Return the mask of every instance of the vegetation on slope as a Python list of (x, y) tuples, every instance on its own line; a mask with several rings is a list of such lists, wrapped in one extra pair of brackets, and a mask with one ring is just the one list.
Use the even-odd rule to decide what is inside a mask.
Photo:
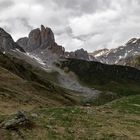
[(43, 106), (47, 106), (58, 105), (56, 106), (63, 105), (74, 105), (78, 102), (74, 99), (74, 95), (69, 92), (66, 90), (58, 86), (52, 82), (54, 78), (56, 78), (52, 72), (52, 74), (46, 73), (43, 71), (30, 65), (22, 60), (9, 56), (6, 56), (2, 54), (0, 54), (0, 112), (3, 113), (11, 113), (21, 109), (30, 110), (34, 108), (40, 107)]
[[(52, 140), (74, 140), (72, 139), (79, 140), (94, 140), (92, 139), (101, 140), (121, 140), (119, 139), (128, 140), (139, 140), (140, 134), (139, 130), (140, 128), (140, 117), (139, 119), (140, 111), (140, 102), (138, 102), (139, 95), (137, 96), (130, 96), (113, 102), (103, 106), (97, 107), (56, 107), (44, 108), (30, 112), (27, 113), (27, 115), (33, 123), (34, 121), (34, 125), (33, 127), (29, 129), (23, 128), (18, 129), (18, 133), (21, 135), (24, 140), (47, 140), (45, 139)], [(16, 135), (11, 135), (16, 131), (11, 131), (7, 130), (2, 134), (5, 136), (9, 135), (7, 136), (9, 137), (2, 140), (14, 140), (16, 137)], [(34, 116), (33, 118), (32, 114), (36, 114), (35, 118)]]
[[(112, 65), (108, 65), (97, 62), (92, 62), (81, 60), (71, 59), (67, 59), (62, 61), (61, 62), (60, 67), (65, 70), (66, 68), (68, 73), (70, 71), (71, 71), (75, 73), (77, 76), (81, 84), (88, 86), (92, 88), (98, 89), (98, 90), (102, 91), (102, 94), (100, 94), (99, 100), (96, 101), (96, 104), (102, 104), (106, 102), (106, 101), (110, 101), (117, 98), (124, 96), (140, 94), (140, 71), (134, 68), (122, 66)], [(116, 94), (112, 94), (112, 92), (114, 93)]]

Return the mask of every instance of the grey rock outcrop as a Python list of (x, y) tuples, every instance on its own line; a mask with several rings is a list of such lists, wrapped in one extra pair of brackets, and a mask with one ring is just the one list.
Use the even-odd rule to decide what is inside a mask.
[(55, 42), (54, 35), (51, 29), (47, 27), (45, 28), (42, 24), (41, 27), (41, 33), (40, 31), (41, 35), (41, 48), (51, 47), (55, 46)]
[(87, 51), (86, 52), (83, 48), (78, 50), (77, 50), (74, 52), (66, 52), (65, 54), (67, 58), (72, 58), (85, 60), (89, 60), (89, 55)]
[(14, 118), (4, 121), (1, 125), (2, 128), (14, 130), (19, 128), (20, 127), (29, 127), (27, 126), (31, 125), (31, 121), (27, 118), (23, 112), (19, 111), (18, 111), (15, 116)]
[(32, 52), (38, 49), (42, 49), (51, 48), (55, 47), (56, 45), (54, 37), (54, 35), (51, 29), (47, 27), (46, 28), (42, 25), (41, 24), (41, 29), (38, 28), (33, 30), (29, 33), (28, 37), (20, 38), (17, 42), (17, 44), (21, 46), (23, 48), (28, 52)]
[[(27, 45), (30, 47), (28, 47), (30, 52), (31, 51), (32, 51), (40, 47), (41, 42), (40, 29), (36, 29), (32, 30), (29, 34), (29, 37)], [(27, 48), (27, 47), (26, 46), (26, 48)]]
[(17, 49), (23, 52), (25, 51), (15, 43), (10, 34), (7, 33), (4, 29), (0, 28), (0, 51), (3, 52), (8, 52), (12, 50)]

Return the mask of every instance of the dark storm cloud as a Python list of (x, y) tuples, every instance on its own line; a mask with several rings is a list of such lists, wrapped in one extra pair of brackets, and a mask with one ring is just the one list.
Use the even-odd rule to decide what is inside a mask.
[(23, 36), (27, 36), (29, 32), (32, 28), (38, 28), (42, 24), (51, 27), (54, 32), (56, 37), (56, 41), (66, 47), (67, 50), (72, 50), (77, 49), (82, 47), (90, 51), (106, 47), (110, 48), (115, 47), (124, 43), (132, 37), (140, 37), (140, 0), (23, 0), (0, 0), (0, 26), (4, 28), (13, 35), (14, 39), (18, 39), (18, 38)]

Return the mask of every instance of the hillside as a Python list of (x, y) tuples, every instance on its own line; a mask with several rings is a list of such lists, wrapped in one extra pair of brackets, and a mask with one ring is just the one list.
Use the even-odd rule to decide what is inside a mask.
[(72, 59), (61, 60), (57, 65), (61, 68), (65, 70), (66, 68), (68, 73), (71, 71), (75, 73), (76, 74), (78, 78), (80, 83), (83, 85), (85, 85), (93, 89), (97, 89), (98, 90), (102, 92), (99, 95), (99, 102), (97, 99), (97, 104), (102, 104), (105, 102), (124, 96), (140, 94), (140, 71), (134, 68), (114, 65), (108, 65), (97, 62), (88, 61)]
[[(0, 54), (0, 112), (3, 113), (12, 113), (17, 110), (24, 109), (30, 110), (37, 107), (42, 106), (47, 106), (58, 105), (56, 106), (63, 105), (71, 105), (76, 104), (76, 101), (70, 96), (74, 96), (69, 93), (64, 89), (52, 83), (51, 80), (53, 80), (53, 75), (52, 73), (52, 77), (50, 73), (48, 74), (44, 72), (38, 68), (36, 68), (27, 63), (22, 60), (10, 56), (6, 56), (2, 54)], [(45, 76), (43, 75), (46, 74)]]

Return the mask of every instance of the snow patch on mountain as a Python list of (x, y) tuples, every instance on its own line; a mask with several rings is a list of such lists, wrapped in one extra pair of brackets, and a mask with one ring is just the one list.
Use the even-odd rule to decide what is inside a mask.
[(27, 55), (33, 59), (34, 59), (39, 63), (44, 66), (47, 64), (45, 63), (44, 63), (42, 59), (41, 59), (36, 55), (34, 55), (30, 53), (26, 53)]
[(95, 57), (96, 60), (103, 63), (110, 64), (116, 64), (122, 59), (126, 59), (126, 58), (140, 54), (140, 37), (139, 39), (135, 38), (133, 38), (130, 40), (124, 45), (117, 48), (108, 50), (108, 49), (99, 50), (92, 53), (92, 56)]

